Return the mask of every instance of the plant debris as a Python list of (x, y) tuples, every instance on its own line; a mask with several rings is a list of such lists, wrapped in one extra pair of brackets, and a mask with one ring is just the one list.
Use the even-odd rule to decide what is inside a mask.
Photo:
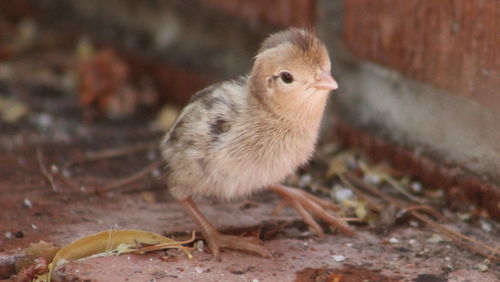
[(2, 97), (0, 95), (0, 121), (11, 124), (17, 122), (26, 116), (29, 112), (28, 107), (23, 103), (15, 99)]
[(114, 49), (110, 48), (104, 48), (94, 53), (88, 42), (84, 40), (79, 48), (80, 64), (78, 74), (79, 79), (78, 90), (80, 98), (80, 103), (86, 111), (88, 118), (92, 118), (94, 114), (103, 115), (110, 118), (119, 118), (131, 115), (136, 112), (139, 106), (143, 105), (147, 105), (151, 106), (155, 104), (158, 98), (158, 94), (152, 85), (148, 80), (141, 81), (140, 85), (134, 85), (131, 80), (129, 67), (126, 61), (120, 57)]
[[(182, 245), (194, 242), (194, 231), (192, 234), (192, 238), (189, 240), (178, 242), (172, 239), (150, 232), (139, 230), (109, 230), (87, 236), (79, 239), (60, 249), (58, 249), (56, 253), (54, 248), (49, 248), (51, 252), (48, 261), (52, 261), (48, 267), (48, 273), (37, 273), (36, 281), (50, 281), (54, 268), (58, 267), (69, 261), (86, 259), (95, 257), (112, 256), (128, 253), (142, 253), (172, 248), (183, 250), (188, 258), (192, 258), (188, 248)], [(36, 245), (27, 250), (28, 254), (27, 259), (33, 256), (40, 257), (38, 245)], [(46, 243), (42, 245), (46, 247)], [(48, 248), (41, 248), (43, 250)]]

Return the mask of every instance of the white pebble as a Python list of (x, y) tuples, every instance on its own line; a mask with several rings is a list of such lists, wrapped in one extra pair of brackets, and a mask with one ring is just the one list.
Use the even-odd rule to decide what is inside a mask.
[(199, 274), (203, 273), (203, 269), (202, 268), (197, 266), (197, 267), (194, 268), (195, 272), (198, 274)]
[(345, 257), (342, 255), (332, 255), (333, 258), (335, 262), (341, 262), (345, 261)]
[(373, 184), (379, 184), (381, 182), (381, 178), (377, 175), (368, 173), (364, 175), (363, 178), (364, 181)]
[(417, 182), (414, 182), (411, 184), (411, 188), (414, 193), (421, 193), (423, 189), (423, 187), (421, 183)]
[(4, 236), (6, 237), (4, 238), (11, 239), (13, 235), (12, 232), (8, 231), (6, 232), (5, 232)]
[(486, 232), (490, 232), (492, 231), (492, 227), (491, 223), (488, 222), (482, 219), (480, 221), (481, 228)]
[(416, 228), (419, 227), (419, 222), (414, 220), (410, 220), (409, 223), (409, 225)]
[(31, 207), (33, 206), (31, 200), (27, 199), (29, 198), (24, 198), (24, 199), (23, 203), (25, 207), (29, 208), (33, 208)]
[(51, 172), (53, 173), (57, 173), (59, 172), (59, 168), (54, 164), (52, 164), (50, 168), (51, 168)]
[(393, 244), (397, 244), (399, 242), (398, 239), (397, 239), (393, 237), (392, 236), (389, 240), (389, 243)]
[(352, 190), (350, 189), (337, 186), (335, 187), (334, 188), (334, 195), (335, 199), (339, 202), (342, 202), (349, 199), (354, 197), (354, 194)]

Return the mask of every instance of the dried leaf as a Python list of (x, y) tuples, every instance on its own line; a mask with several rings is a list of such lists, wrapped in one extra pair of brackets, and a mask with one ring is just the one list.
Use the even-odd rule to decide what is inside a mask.
[(408, 184), (409, 180), (404, 177), (399, 181), (394, 178), (387, 173), (380, 170), (375, 167), (370, 167), (364, 163), (360, 161), (360, 167), (363, 171), (365, 175), (371, 175), (371, 177), (379, 178), (385, 182), (408, 199), (415, 203), (424, 204), (429, 203), (426, 199), (415, 196), (405, 189), (405, 183)]
[[(175, 248), (183, 250), (189, 258), (193, 258), (187, 249), (181, 245), (187, 243), (195, 239), (183, 242), (178, 242), (172, 239), (162, 236), (158, 234), (139, 230), (108, 230), (81, 238), (71, 243), (58, 251), (49, 267), (49, 278), (51, 277), (51, 273), (54, 268), (63, 264), (63, 262), (99, 256), (110, 256), (133, 252), (145, 252), (168, 248)], [(142, 246), (147, 245), (147, 247)]]
[(331, 177), (335, 175), (341, 174), (347, 171), (348, 169), (349, 164), (353, 157), (351, 153), (347, 152), (341, 152), (343, 153), (336, 154), (329, 162), (328, 167), (329, 167), (326, 173), (327, 178)]
[(168, 130), (175, 121), (179, 113), (179, 112), (178, 108), (168, 104), (166, 104), (161, 110), (158, 115), (154, 123), (154, 127), (164, 131)]
[(14, 123), (18, 121), (25, 116), (29, 111), (28, 107), (23, 103), (13, 99), (6, 98), (0, 97), (0, 120), (7, 123)]
[(363, 221), (366, 217), (367, 217), (368, 213), (366, 206), (366, 203), (362, 201), (350, 200), (345, 200), (341, 203), (342, 205), (343, 206), (349, 208), (353, 208), (355, 213), (357, 217)]
[(328, 278), (328, 282), (341, 282), (343, 278), (343, 274), (331, 274)]

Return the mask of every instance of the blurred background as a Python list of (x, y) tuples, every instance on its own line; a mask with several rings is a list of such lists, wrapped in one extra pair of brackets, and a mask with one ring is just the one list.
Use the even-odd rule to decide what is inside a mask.
[(178, 107), (185, 103), (194, 92), (215, 81), (231, 78), (247, 72), (260, 42), (270, 33), (290, 26), (313, 27), (328, 46), (333, 60), (333, 73), (341, 87), (333, 96), (324, 128), (325, 136), (333, 134), (345, 144), (365, 151), (377, 160), (387, 160), (419, 177), (425, 183), (444, 188), (452, 197), (468, 199), (473, 198), (498, 217), (500, 172), (500, 32), (500, 1), (448, 0), (444, 1), (294, 0), (267, 1), (234, 0), (135, 1), (131, 0), (85, 1), (43, 0), (3, 0), (0, 5), (0, 126), (3, 134), (18, 132), (26, 126), (53, 133), (56, 140), (68, 140), (69, 136), (84, 130), (68, 121), (98, 124), (103, 121), (121, 123), (133, 122), (165, 130), (175, 117)]

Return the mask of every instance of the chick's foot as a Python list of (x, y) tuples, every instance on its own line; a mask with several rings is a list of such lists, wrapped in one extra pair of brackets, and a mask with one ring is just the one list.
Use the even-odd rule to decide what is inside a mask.
[(328, 210), (338, 211), (339, 209), (335, 204), (316, 197), (302, 190), (282, 185), (273, 185), (268, 188), (283, 197), (287, 204), (291, 205), (302, 217), (305, 223), (308, 224), (315, 233), (320, 236), (324, 236), (324, 232), (317, 222), (315, 221), (314, 217), (320, 218), (339, 230), (351, 236), (355, 233), (340, 219), (329, 213)]
[(193, 200), (190, 197), (179, 201), (185, 209), (202, 229), (202, 233), (207, 243), (210, 250), (216, 258), (219, 258), (221, 248), (225, 248), (254, 253), (264, 257), (272, 257), (271, 253), (264, 247), (262, 241), (255, 237), (245, 237), (222, 234), (215, 229), (197, 207)]
[(205, 239), (207, 240), (208, 246), (210, 250), (217, 259), (220, 253), (220, 249), (224, 248), (243, 251), (257, 254), (263, 257), (272, 257), (271, 253), (264, 247), (262, 241), (255, 237), (245, 237), (230, 235), (225, 235), (216, 231), (209, 233), (204, 232)]

